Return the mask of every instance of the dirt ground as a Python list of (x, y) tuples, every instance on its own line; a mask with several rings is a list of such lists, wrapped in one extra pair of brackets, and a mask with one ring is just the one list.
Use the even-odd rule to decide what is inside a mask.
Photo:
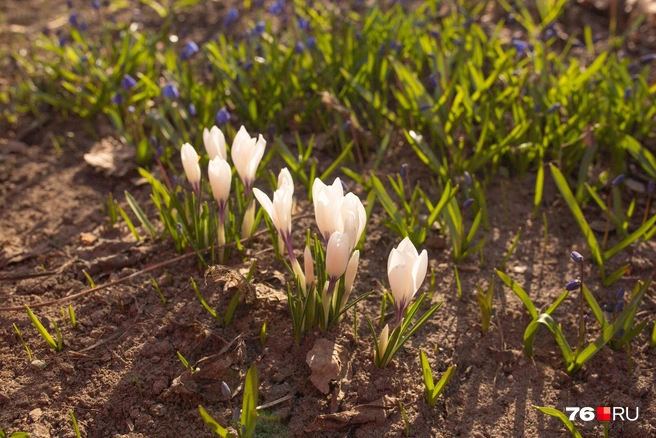
[[(484, 262), (472, 257), (459, 266), (465, 299), (457, 300), (451, 251), (436, 231), (425, 245), (438, 282), (433, 302), (444, 301), (442, 307), (383, 371), (372, 364), (372, 341), (363, 317), (378, 317), (388, 254), (400, 239), (380, 224), (385, 213), (377, 206), (370, 221), (355, 287), (358, 292), (376, 291), (358, 306), (358, 337), (354, 338), (352, 313), (333, 332), (307, 334), (299, 346), (293, 340), (285, 293), (287, 275), (271, 254), (268, 234), (255, 239), (247, 249), (244, 261), (235, 255), (229, 265), (243, 272), (254, 258), (259, 262), (254, 278), (256, 301), (239, 306), (232, 326), (222, 329), (198, 303), (188, 278), (194, 277), (209, 304), (223, 308), (228, 298), (220, 286), (205, 282), (194, 258), (151, 271), (168, 302), (163, 305), (147, 274), (72, 301), (80, 326), (74, 331), (59, 309), (70, 303), (34, 309), (39, 318), (59, 321), (65, 344), (62, 353), (49, 351), (24, 312), (5, 312), (2, 308), (48, 302), (89, 288), (81, 270), (85, 269), (99, 285), (176, 257), (171, 244), (149, 240), (136, 243), (124, 223), (108, 231), (102, 205), (111, 191), (122, 202), (124, 190), (130, 190), (154, 217), (147, 186), (139, 185), (136, 171), (121, 178), (104, 177), (86, 164), (82, 157), (94, 142), (78, 125), (52, 120), (35, 130), (26, 131), (29, 121), (0, 132), (0, 428), (8, 432), (26, 430), (34, 437), (74, 437), (68, 410), (73, 410), (85, 437), (214, 437), (198, 416), (199, 403), (224, 425), (241, 399), (239, 383), (251, 362), (256, 364), (260, 378), (260, 405), (290, 398), (265, 410), (262, 436), (373, 437), (402, 437), (406, 430), (398, 402), (403, 402), (411, 437), (560, 437), (567, 433), (561, 423), (534, 410), (532, 404), (563, 409), (568, 406), (620, 406), (640, 409), (639, 421), (611, 422), (610, 437), (656, 437), (656, 350), (647, 347), (656, 309), (653, 286), (639, 310), (637, 321), (651, 320), (633, 343), (633, 370), (625, 351), (603, 350), (571, 379), (564, 373), (559, 349), (546, 330), (538, 334), (534, 361), (523, 356), (523, 331), (530, 320), (520, 300), (497, 279), (493, 325), (487, 334), (480, 335), (480, 315), (474, 293), (477, 284), (486, 287), (520, 226), (523, 230), (519, 245), (507, 266), (508, 274), (528, 291), (538, 306), (552, 303), (578, 271), (568, 255), (574, 249), (588, 256), (586, 243), (554, 186), (548, 183), (544, 194), (549, 238), (545, 249), (542, 220), (532, 218), (534, 177), (494, 184), (487, 191), (491, 228), (485, 232)], [(333, 431), (315, 432), (310, 428), (316, 417), (335, 408), (333, 400), (312, 385), (306, 357), (317, 341), (326, 337), (348, 350), (352, 373), (338, 411), (386, 398), (389, 408), (386, 421), (354, 425)], [(586, 263), (585, 280), (599, 301), (611, 303), (619, 286), (631, 290), (637, 280), (656, 274), (656, 241), (633, 245), (611, 261), (610, 269), (631, 262), (631, 274), (607, 289), (600, 284), (597, 269)], [(423, 382), (418, 356), (419, 347), (427, 353), (434, 372), (440, 375), (452, 364), (458, 371), (433, 409), (423, 401)], [(571, 341), (576, 337), (578, 298), (574, 293), (553, 314)], [(45, 11), (40, 6), (54, 2), (27, 1), (37, 20), (18, 24), (35, 27), (67, 11), (62, 1)], [(294, 239), (299, 255), (306, 228), (315, 229), (312, 219), (294, 221)], [(43, 369), (32, 366), (11, 324), (18, 325), (35, 358), (46, 363)], [(192, 364), (202, 359), (201, 371), (189, 377), (175, 353), (179, 350)], [(602, 436), (599, 422), (575, 422), (585, 436)], [(70, 133), (60, 154), (54, 150), (50, 141), (51, 133)], [(419, 163), (410, 160), (411, 182), (429, 179)], [(298, 215), (313, 211), (302, 189), (297, 188)], [(220, 391), (220, 379), (228, 382), (236, 396), (229, 403)], [(403, 153), (400, 145), (389, 150), (386, 162), (395, 163)], [(267, 321), (268, 339), (261, 348), (258, 335), (263, 322)], [(642, 217), (645, 199), (639, 199), (635, 217)], [(347, 179), (349, 189), (362, 196), (361, 189)], [(599, 332), (590, 324), (589, 341)], [(44, 272), (51, 275), (16, 280)], [(8, 0), (8, 11), (18, 0)], [(384, 171), (396, 172), (395, 164)], [(232, 368), (221, 368), (229, 360)]]

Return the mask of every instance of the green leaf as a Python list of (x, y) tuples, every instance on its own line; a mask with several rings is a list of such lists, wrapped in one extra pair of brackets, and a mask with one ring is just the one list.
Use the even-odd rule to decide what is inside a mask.
[(209, 426), (212, 431), (223, 438), (231, 438), (234, 436), (229, 433), (226, 429), (219, 425), (206, 411), (200, 404), (199, 406), (199, 412), (201, 417), (207, 426)]
[(430, 366), (428, 360), (424, 351), (420, 349), (419, 351), (420, 355), (420, 361), (424, 378), (424, 381), (427, 393), (426, 394), (428, 399), (428, 395), (435, 387)]
[(259, 386), (259, 378), (255, 364), (252, 364), (247, 373), (244, 388), (244, 395), (242, 407), (241, 422), (242, 427), (245, 427), (244, 437), (253, 437), (257, 423), (257, 405)]
[(532, 407), (550, 416), (560, 419), (570, 432), (574, 438), (582, 438), (582, 435), (578, 431), (574, 425), (565, 414), (553, 408), (545, 407), (540, 407), (533, 405)]
[(524, 334), (524, 350), (526, 355), (533, 358), (533, 346), (534, 338), (539, 327), (543, 325), (548, 328), (554, 336), (558, 345), (561, 350), (566, 367), (568, 367), (573, 361), (573, 354), (570, 346), (557, 323), (553, 319), (549, 314), (540, 314), (537, 318), (532, 321), (527, 327)]
[(582, 288), (584, 297), (586, 301), (591, 309), (596, 319), (601, 326), (602, 330), (606, 328), (608, 324), (602, 310), (594, 296), (585, 285), (584, 283)]
[(532, 301), (526, 292), (517, 283), (504, 273), (499, 270), (495, 270), (495, 271), (501, 280), (518, 296), (525, 306), (530, 315), (531, 319), (537, 319), (538, 313)]
[(36, 317), (28, 306), (26, 306), (27, 313), (31, 321), (48, 346), (55, 351), (60, 351), (58, 345), (49, 333), (45, 328), (37, 317)]
[(569, 291), (565, 290), (559, 297), (544, 313), (548, 314), (550, 315), (567, 297), (569, 293)]
[(604, 273), (603, 266), (603, 259), (600, 247), (594, 234), (583, 214), (565, 178), (558, 168), (552, 164), (550, 164), (552, 175), (555, 183), (568, 206), (586, 239), (594, 261), (600, 268), (602, 272), (602, 278)]
[(644, 170), (648, 173), (651, 179), (656, 179), (656, 158), (649, 150), (644, 147), (633, 137), (627, 134), (623, 136), (619, 142), (619, 145), (629, 152), (640, 164)]
[(602, 280), (602, 284), (607, 287), (611, 285), (616, 281), (622, 277), (622, 276), (630, 269), (631, 265), (630, 263), (622, 266), (612, 273), (606, 277), (605, 276)]
[(132, 195), (127, 191), (125, 191), (126, 200), (138, 219), (150, 234), (152, 238), (156, 238), (157, 233), (154, 227), (136, 201)]
[(619, 243), (610, 249), (603, 253), (602, 257), (604, 261), (608, 260), (616, 254), (638, 239), (652, 227), (656, 222), (656, 215), (655, 215), (640, 227), (635, 231), (628, 236)]

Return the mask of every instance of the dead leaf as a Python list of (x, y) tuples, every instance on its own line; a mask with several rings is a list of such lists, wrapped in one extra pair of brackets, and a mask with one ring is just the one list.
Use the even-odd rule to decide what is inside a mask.
[(90, 165), (110, 176), (123, 176), (134, 168), (135, 149), (111, 137), (107, 137), (94, 144), (89, 152), (84, 155), (84, 160)]
[(306, 360), (312, 371), (310, 379), (314, 386), (325, 395), (331, 392), (330, 381), (341, 382), (345, 379), (350, 380), (352, 371), (351, 369), (350, 356), (348, 350), (342, 346), (326, 339), (321, 338), (316, 341), (312, 349), (307, 353)]
[(256, 291), (253, 285), (238, 271), (223, 265), (215, 265), (209, 267), (205, 272), (205, 280), (206, 286), (208, 278), (213, 283), (223, 283), (223, 290), (233, 288), (237, 288), (241, 294), (239, 301), (248, 304), (252, 304), (256, 298)]
[(383, 398), (367, 404), (359, 405), (349, 410), (333, 414), (319, 415), (311, 425), (305, 428), (305, 432), (310, 432), (336, 430), (358, 424), (373, 422), (384, 422), (387, 418), (389, 412), (397, 406), (397, 402), (394, 397), (384, 396)]
[(86, 246), (90, 246), (94, 244), (94, 243), (98, 238), (99, 237), (91, 233), (81, 233), (80, 236), (81, 243)]

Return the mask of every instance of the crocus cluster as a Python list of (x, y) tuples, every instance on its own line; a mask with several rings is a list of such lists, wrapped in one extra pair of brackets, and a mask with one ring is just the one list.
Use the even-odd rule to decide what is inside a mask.
[[(216, 125), (209, 129), (205, 128), (203, 132), (203, 141), (205, 149), (210, 159), (208, 167), (208, 176), (213, 196), (217, 205), (219, 228), (218, 238), (220, 247), (225, 245), (225, 223), (232, 178), (232, 170), (227, 161), (226, 142), (225, 135)], [(259, 164), (262, 158), (266, 143), (260, 134), (258, 139), (251, 138), (246, 129), (242, 126), (233, 140), (231, 151), (231, 158), (244, 185), (246, 198), (249, 197)], [(197, 199), (201, 197), (201, 170), (199, 164), (200, 158), (192, 145), (185, 143), (181, 149), (181, 155), (184, 171)], [(254, 208), (252, 201), (244, 216), (244, 221), (242, 227), (242, 238), (250, 236), (254, 220)]]

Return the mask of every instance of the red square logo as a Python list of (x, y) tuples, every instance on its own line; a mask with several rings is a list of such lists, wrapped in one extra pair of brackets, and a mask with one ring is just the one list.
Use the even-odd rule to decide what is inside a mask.
[(611, 419), (611, 408), (609, 407), (597, 407), (596, 410), (596, 419), (599, 421), (610, 421)]

